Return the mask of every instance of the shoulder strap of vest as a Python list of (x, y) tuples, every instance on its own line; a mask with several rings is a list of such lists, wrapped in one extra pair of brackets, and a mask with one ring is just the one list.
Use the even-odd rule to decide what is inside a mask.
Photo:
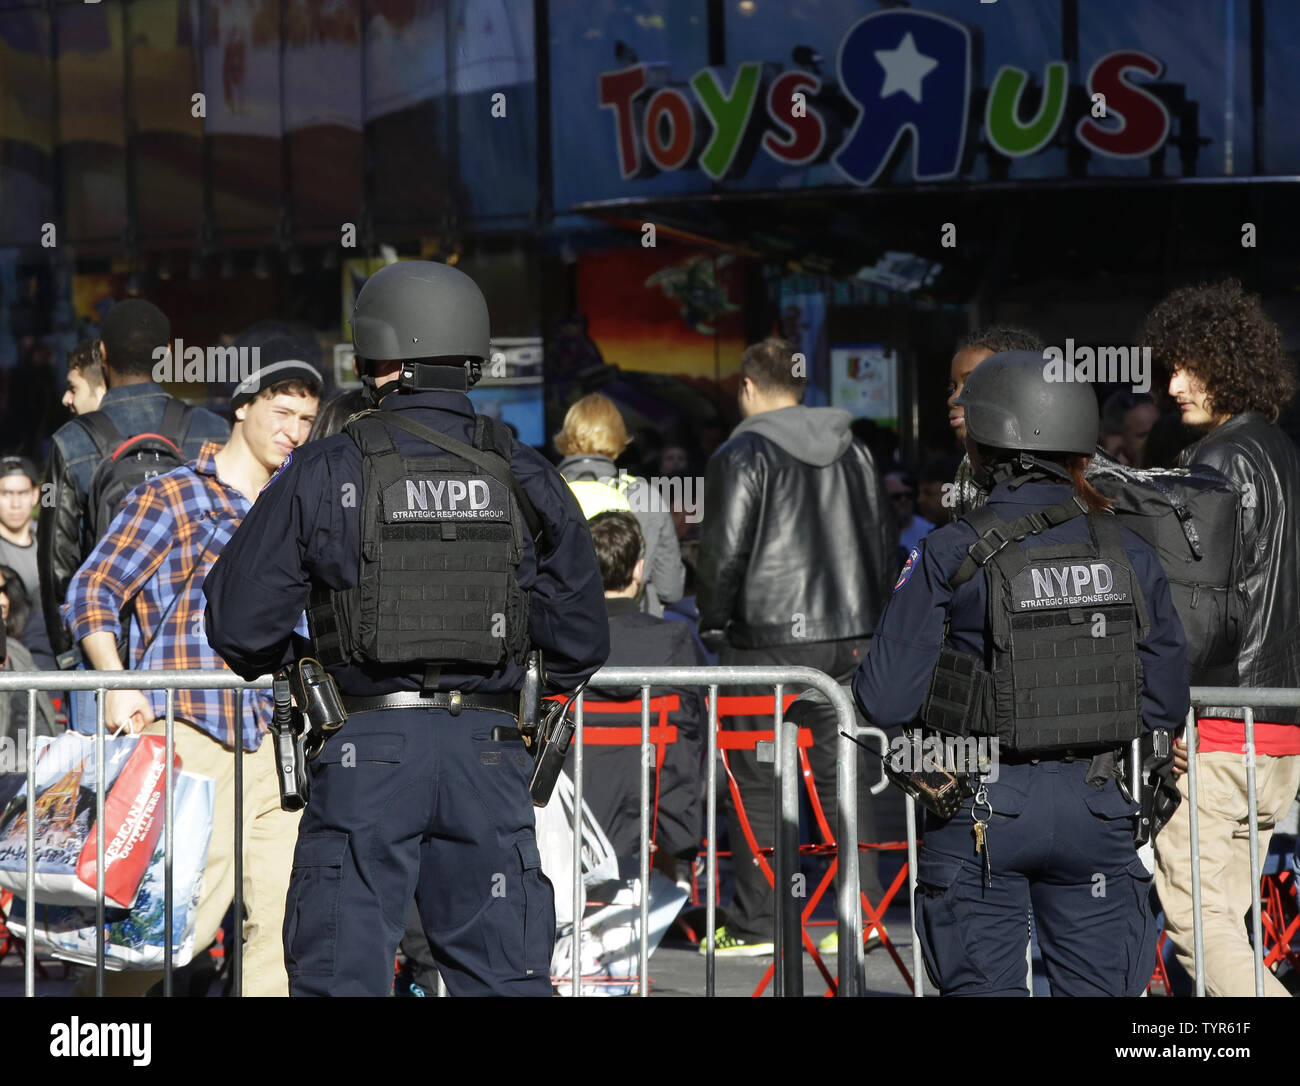
[[(508, 461), (502, 456), (503, 464), (472, 446), (408, 419), (395, 412), (377, 411), (366, 416), (384, 426), (394, 426), (469, 461), (483, 471), (504, 484), (512, 491), (520, 508), (531, 535), (536, 539), (542, 532), (542, 525), (534, 508), (508, 469)], [(364, 421), (357, 418), (346, 427), (351, 430), (353, 422)]]
[(358, 446), (364, 457), (376, 473), (381, 491), (396, 483), (401, 478), (401, 462), (394, 443), (388, 430), (376, 416), (377, 412), (365, 412), (353, 417), (345, 424), (344, 429)]
[(535, 540), (542, 532), (541, 521), (531, 500), (508, 470), (513, 450), (513, 437), (509, 429), (489, 416), (475, 414), (474, 446), (479, 449), (495, 451), (505, 463), (510, 484), (530, 533)]
[(1149, 616), (1143, 591), (1136, 578), (1136, 574), (1120, 537), (1117, 516), (1102, 514), (1090, 514), (1088, 521), (1100, 557), (1131, 570), (1131, 590), (1138, 621), (1138, 641), (1144, 640), (1149, 629)]
[(996, 557), (1000, 568), (1008, 578), (1027, 564), (1020, 547), (1015, 548), (1014, 554), (1006, 550), (1007, 545), (1061, 524), (1085, 512), (1085, 508), (1075, 497), (1065, 502), (1029, 513), (1012, 522), (1003, 522), (985, 505), (959, 518), (976, 532), (978, 539), (968, 548), (967, 557), (949, 583), (955, 588), (971, 579), (979, 569)]

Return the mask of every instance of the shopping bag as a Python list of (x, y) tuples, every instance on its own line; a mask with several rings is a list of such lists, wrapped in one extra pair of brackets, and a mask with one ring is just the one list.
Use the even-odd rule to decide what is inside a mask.
[[(195, 936), (195, 921), (212, 831), (216, 783), (210, 778), (184, 772), (175, 775), (175, 814), (173, 874), (173, 965), (178, 968), (191, 961)], [(165, 840), (160, 838), (131, 910), (105, 909), (105, 968), (110, 970), (163, 968), (165, 953)], [(38, 948), (64, 960), (94, 965), (96, 958), (95, 913), (94, 907), (47, 906), (38, 899), (34, 937)], [(16, 936), (26, 937), (26, 903), (16, 897), (10, 912), (9, 928)]]
[[(38, 900), (65, 905), (94, 904), (97, 873), (95, 829), (96, 756), (94, 738), (67, 731), (51, 739), (39, 739), (35, 771), (35, 869)], [(160, 736), (118, 736), (105, 739), (105, 905), (118, 908), (130, 908), (155, 849), (162, 826), (159, 807), (163, 800), (165, 740)], [(0, 885), (22, 894), (25, 890), (27, 851), (26, 780), (0, 812)], [(176, 754), (174, 764), (179, 771), (182, 761)]]
[[(580, 988), (583, 995), (615, 996), (632, 994), (638, 965), (640, 879), (620, 877), (618, 859), (603, 829), (584, 800), (582, 807), (582, 873), (585, 903), (581, 924)], [(551, 962), (551, 974), (561, 995), (569, 995), (573, 946), (572, 888), (574, 784), (567, 774), (560, 773), (551, 803), (535, 811), (537, 836), (543, 871), (555, 888), (557, 938)], [(652, 953), (685, 903), (688, 894), (660, 873), (651, 871), (648, 943)]]
[[(560, 772), (551, 801), (545, 807), (535, 808), (535, 826), (543, 873), (557, 889), (555, 893), (556, 922), (561, 927), (572, 922), (572, 878), (574, 785), (567, 773)], [(583, 821), (582, 865), (584, 885), (588, 887), (618, 878), (618, 862), (609, 841), (585, 800), (582, 805)]]

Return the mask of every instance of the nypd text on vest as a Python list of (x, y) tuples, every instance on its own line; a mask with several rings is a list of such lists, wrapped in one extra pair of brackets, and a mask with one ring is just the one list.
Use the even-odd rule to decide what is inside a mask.
[(494, 490), (491, 479), (443, 475), (438, 477), (407, 477), (403, 479), (405, 504), (393, 503), (388, 513), (392, 520), (451, 519), (503, 520), (509, 517), (508, 503), (499, 499), (494, 501)]
[[(1030, 579), (1026, 584), (1023, 573), (1015, 578), (1018, 609), (1126, 602), (1129, 597), (1126, 591), (1115, 591), (1115, 579), (1113, 570), (1107, 562), (1094, 562), (1089, 564), (1073, 563), (1059, 565), (1034, 565), (1027, 570)], [(1031, 597), (1025, 589), (1032, 589)]]

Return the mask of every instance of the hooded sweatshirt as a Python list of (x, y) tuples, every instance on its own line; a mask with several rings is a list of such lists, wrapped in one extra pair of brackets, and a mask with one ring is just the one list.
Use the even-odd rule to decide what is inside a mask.
[(854, 417), (842, 408), (793, 405), (760, 413), (743, 420), (732, 432), (731, 438), (750, 431), (769, 440), (797, 459), (817, 467), (825, 467), (835, 462), (847, 451), (853, 439), (850, 427)]

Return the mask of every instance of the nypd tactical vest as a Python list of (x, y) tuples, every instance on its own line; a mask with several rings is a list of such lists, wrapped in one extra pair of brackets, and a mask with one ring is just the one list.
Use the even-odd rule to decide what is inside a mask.
[(921, 716), (934, 729), (951, 734), (995, 736), (1005, 749), (1016, 752), (1046, 752), (1120, 745), (1141, 734), (1142, 672), (1136, 649), (1147, 633), (1148, 612), (1112, 515), (1088, 515), (1091, 542), (1023, 548), (1020, 540), (1085, 513), (1083, 506), (1074, 499), (1005, 524), (986, 506), (961, 517), (979, 536), (952, 582), (954, 588), (983, 570), (986, 576), (988, 609), (984, 660), (944, 647)]
[[(361, 554), (358, 587), (342, 591), (315, 590), (308, 615), (317, 657), (327, 666), (354, 663), (404, 665), (434, 677), (443, 664), (498, 666), (510, 659), (521, 662), (528, 650), (528, 600), (515, 577), (524, 547), (524, 524), (535, 525), (537, 516), (509, 472), (511, 435), (485, 416), (476, 416), (472, 447), (390, 411), (369, 411), (353, 417), (343, 428), (362, 452)], [(431, 443), (423, 456), (401, 456), (394, 445), (389, 427), (397, 427)]]

